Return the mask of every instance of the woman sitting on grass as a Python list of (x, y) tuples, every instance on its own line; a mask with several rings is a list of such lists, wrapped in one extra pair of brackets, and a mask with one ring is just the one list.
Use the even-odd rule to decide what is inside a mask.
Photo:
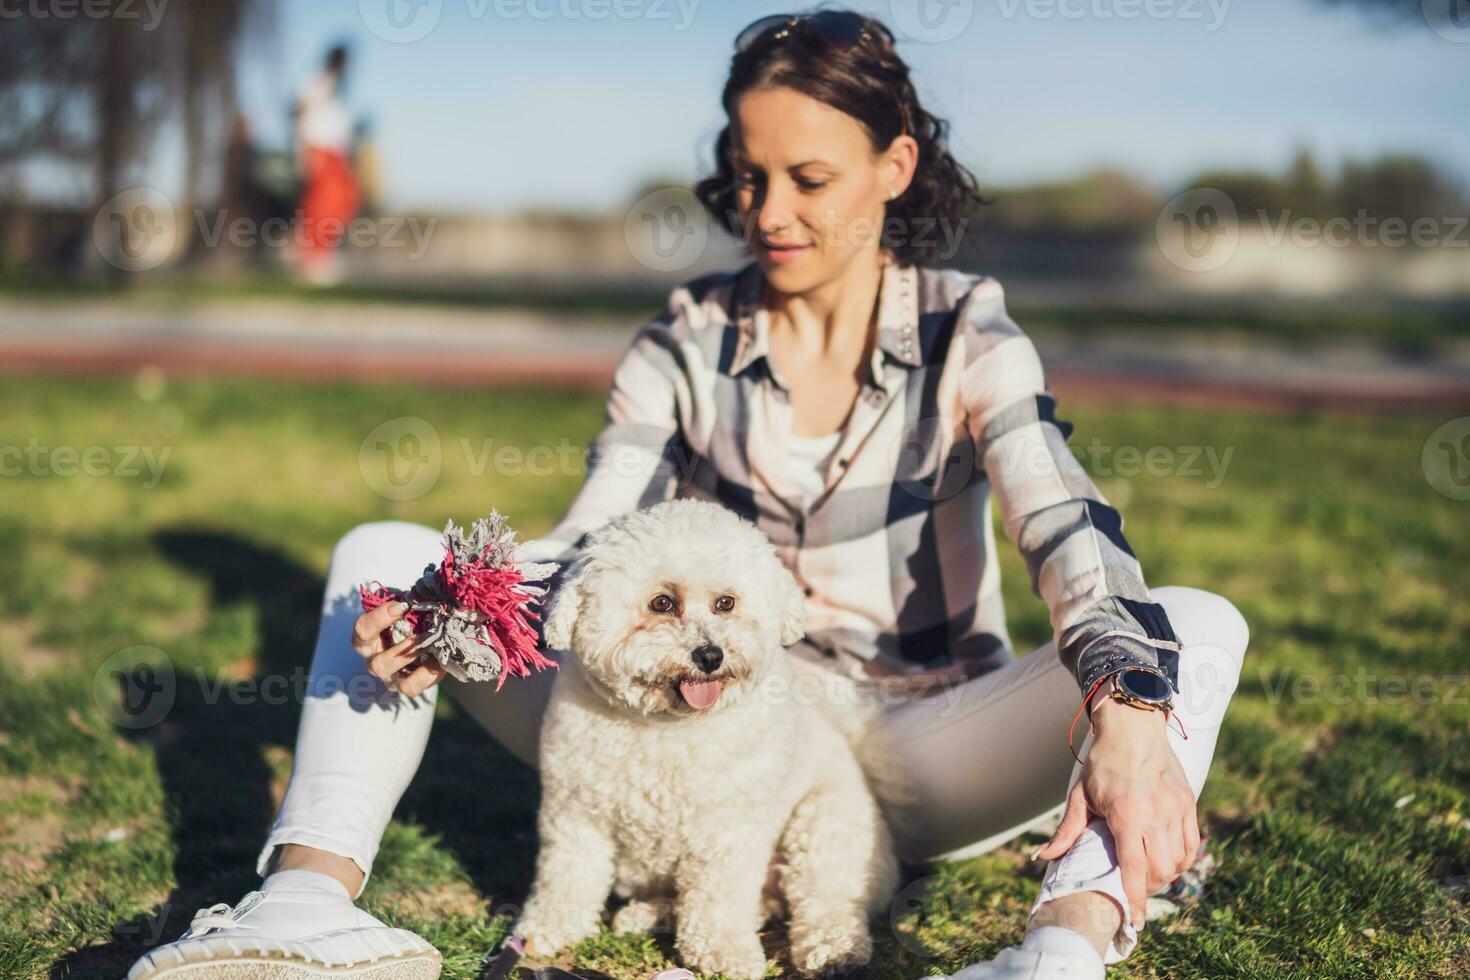
[[(618, 365), (585, 482), (563, 520), (524, 557), (567, 561), (584, 535), (612, 516), (678, 495), (711, 498), (752, 519), (769, 535), (808, 596), (808, 637), (790, 651), (801, 668), (860, 683), (898, 679), (908, 694), (885, 703), (884, 717), (920, 793), (901, 847), (911, 861), (983, 853), (1061, 814), (1061, 823), (1039, 856), (1049, 859), (1021, 944), (960, 972), (960, 977), (1100, 977), (1135, 948), (1147, 898), (1191, 865), (1200, 843), (1196, 807), (1247, 644), (1247, 624), (1226, 599), (1194, 588), (1148, 588), (1115, 512), (1072, 456), (1034, 347), (1009, 316), (996, 280), (935, 266), (941, 246), (979, 201), (974, 180), (947, 152), (944, 124), (922, 108), (888, 30), (872, 18), (833, 11), (759, 20), (739, 35), (723, 99), (729, 122), (716, 147), (716, 172), (697, 189), (709, 211), (748, 244), (755, 260), (739, 270), (694, 279), (673, 290), (667, 309), (641, 329)], [(437, 529), (390, 520), (353, 528), (333, 554), (290, 788), (258, 862), (266, 882), (240, 904), (205, 910), (184, 939), (143, 957), (131, 977), (206, 975), (236, 961), (254, 977), (303, 975), (306, 964), (334, 963), (334, 976), (437, 976), (439, 954), (413, 933), (390, 928), (355, 908), (387, 824), (425, 751), (441, 669), (419, 661), (413, 638), (385, 649), (380, 637), (397, 615), (389, 606), (358, 617), (352, 609), (363, 582), (408, 583), (442, 554)], [(495, 690), (447, 682), (451, 695), (501, 743), (534, 766), (539, 720), (555, 676), (549, 672)], [(1054, 642), (1017, 659), (1007, 633), (991, 519), (991, 493), (1052, 619)], [(1074, 760), (1068, 725), (1086, 708), (1089, 725)]]

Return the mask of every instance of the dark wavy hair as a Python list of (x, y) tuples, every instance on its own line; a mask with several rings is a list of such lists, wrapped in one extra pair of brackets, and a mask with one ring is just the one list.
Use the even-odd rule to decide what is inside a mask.
[(736, 199), (735, 175), (729, 158), (730, 126), (739, 97), (754, 88), (770, 86), (788, 87), (854, 117), (865, 127), (875, 151), (885, 149), (900, 134), (909, 134), (918, 142), (917, 168), (909, 187), (895, 199), (886, 202), (882, 242), (901, 264), (925, 264), (953, 256), (941, 256), (944, 222), (965, 232), (969, 216), (981, 205), (994, 203), (980, 193), (975, 177), (954, 159), (947, 147), (948, 122), (930, 114), (921, 106), (906, 64), (895, 51), (893, 34), (880, 21), (844, 10), (862, 18), (867, 36), (850, 47), (831, 46), (819, 37), (799, 30), (782, 39), (759, 43), (734, 55), (721, 100), (728, 120), (715, 145), (715, 173), (695, 184), (695, 193), (714, 220), (739, 240), (744, 240)]

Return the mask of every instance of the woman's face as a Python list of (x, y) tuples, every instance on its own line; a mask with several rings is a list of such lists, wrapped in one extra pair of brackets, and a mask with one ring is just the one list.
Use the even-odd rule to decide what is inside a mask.
[(773, 287), (785, 293), (801, 293), (838, 279), (860, 256), (874, 257), (881, 243), (885, 206), (892, 192), (903, 193), (917, 161), (917, 144), (910, 136), (899, 136), (886, 150), (874, 153), (866, 128), (858, 120), (815, 99), (783, 86), (750, 90), (739, 100), (731, 126), (730, 155), (736, 182), (736, 201), (745, 241)]

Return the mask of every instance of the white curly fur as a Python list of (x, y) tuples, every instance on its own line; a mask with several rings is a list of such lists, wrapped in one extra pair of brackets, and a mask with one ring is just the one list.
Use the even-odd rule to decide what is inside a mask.
[[(803, 595), (763, 534), (753, 524), (714, 504), (684, 498), (616, 518), (592, 535), (549, 605), (545, 630), (548, 648), (566, 650), (543, 724), (539, 755), (543, 794), (538, 824), (540, 844), (534, 888), (516, 928), (532, 955), (548, 956), (597, 932), (609, 892), (629, 901), (612, 919), (615, 931), (651, 931), (672, 911), (678, 953), (688, 967), (738, 978), (761, 977), (768, 964), (757, 932), (785, 903), (793, 966), (807, 974), (834, 972), (867, 963), (872, 950), (867, 920), (888, 909), (899, 877), (890, 833), (849, 740), (825, 714), (793, 695), (785, 647), (803, 636)], [(680, 678), (722, 677), (722, 690), (714, 706), (697, 711), (678, 694)], [(712, 643), (724, 652), (718, 669), (704, 674), (690, 653)], [(673, 612), (654, 612), (650, 603), (661, 593), (677, 599)], [(733, 596), (733, 610), (718, 609), (720, 596)]]

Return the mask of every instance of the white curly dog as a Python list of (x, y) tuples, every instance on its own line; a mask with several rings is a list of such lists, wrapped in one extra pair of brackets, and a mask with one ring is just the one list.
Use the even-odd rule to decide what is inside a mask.
[(712, 503), (681, 498), (616, 518), (591, 535), (547, 607), (546, 646), (573, 654), (562, 662), (541, 730), (540, 765), (543, 793), (538, 823), (540, 843), (534, 887), (516, 929), (530, 955), (548, 956), (597, 932), (609, 892), (628, 901), (611, 920), (615, 932), (651, 932), (672, 912), (678, 953), (687, 967), (737, 978), (759, 978), (768, 966), (758, 932), (772, 915), (789, 911), (790, 961), (803, 974), (833, 974), (868, 963), (872, 949), (868, 919), (887, 910), (900, 876), (890, 832), (854, 751), (826, 710), (797, 697), (785, 648), (803, 637), (803, 595), (768, 540), (753, 524)]

